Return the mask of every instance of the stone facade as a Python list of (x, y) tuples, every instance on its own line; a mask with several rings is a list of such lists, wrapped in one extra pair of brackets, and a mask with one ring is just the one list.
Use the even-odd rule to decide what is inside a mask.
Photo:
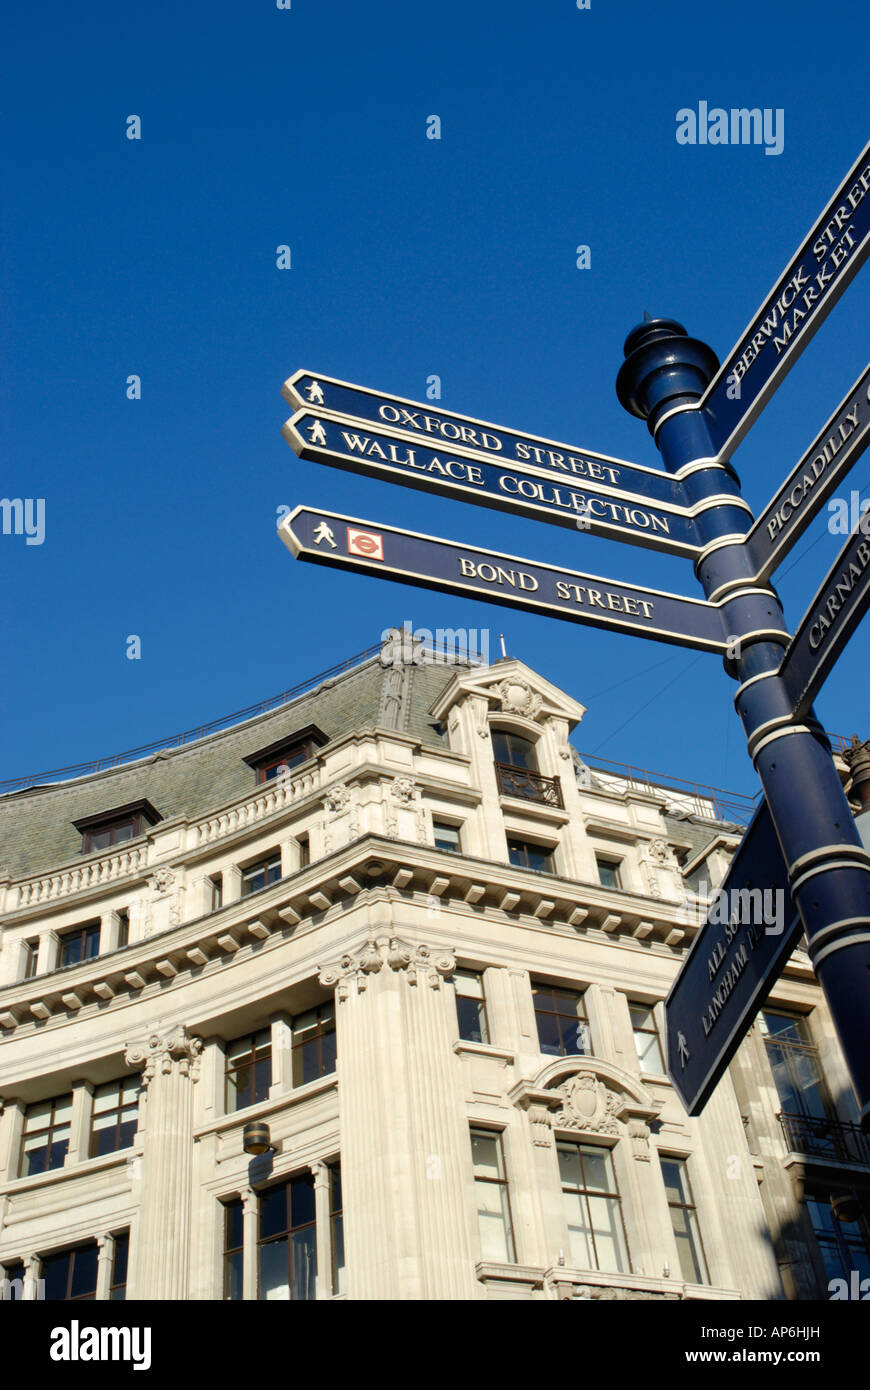
[[(691, 888), (699, 863), (716, 886), (741, 833), (701, 800), (675, 810), (673, 792), (584, 768), (567, 740), (585, 709), (519, 661), (400, 673), (369, 663), (295, 703), (153, 760), (3, 799), (3, 864), (18, 866), (0, 878), (0, 1265), (35, 1280), (53, 1253), (96, 1246), (96, 1297), (107, 1298), (118, 1277), (116, 1246), (129, 1236), (128, 1297), (166, 1299), (257, 1298), (269, 1225), (263, 1201), (286, 1179), (302, 1182), (310, 1205), (304, 1272), (292, 1265), (292, 1295), (360, 1299), (711, 1299), (825, 1297), (826, 1272), (803, 1197), (807, 1189), (866, 1193), (870, 1164), (792, 1151), (777, 1113), (782, 1107), (758, 1024), (700, 1118), (687, 1117), (661, 1067), (642, 1066), (629, 1006), (649, 1006), (662, 1036), (662, 1004), (696, 929)], [(627, 1247), (623, 1257), (577, 1260), (559, 1166), (569, 1144), (607, 1159)], [(805, 955), (798, 950), (774, 991), (773, 1006), (803, 1015), (847, 1133), (849, 1088), (829, 1016)], [(471, 1131), (497, 1137), (510, 1215), (511, 1257), (494, 1258), (480, 1231), (481, 1173), (473, 1166)], [(131, 787), (163, 816), (136, 838), (95, 854), (74, 853), (70, 820), (132, 802)], [(582, 992), (587, 1045), (582, 1052), (541, 1051), (534, 988)], [(315, 721), (329, 739), (305, 762), (261, 784), (242, 757)], [(24, 1175), (23, 1144), (39, 1128), (40, 1102), (71, 1096), (63, 1164)], [(268, 1086), (250, 1105), (233, 1110), (225, 1079), (234, 1041), (251, 1035), (271, 1053)], [(108, 1084), (139, 1076), (138, 1117), (130, 1142), (104, 1153), (93, 1143)], [(687, 1173), (703, 1273), (686, 1278), (661, 1161)], [(538, 780), (521, 795), (499, 776), (492, 735), (500, 730), (534, 744)], [(470, 972), (485, 998), (486, 1041), (462, 1037), (456, 993)], [(335, 1067), (326, 1040), (310, 1078), (297, 1072), (306, 1028), (315, 1010), (334, 1018)], [(62, 966), (68, 932), (99, 923), (99, 954)], [(268, 1123), (273, 1147), (257, 1157), (243, 1151), (243, 1127), (254, 1120)], [(551, 854), (545, 870), (510, 862), (509, 839)], [(251, 864), (278, 864), (266, 885), (249, 894)], [(442, 826), (459, 832), (458, 851), (435, 847)], [(618, 886), (602, 886), (599, 860), (618, 867)]]

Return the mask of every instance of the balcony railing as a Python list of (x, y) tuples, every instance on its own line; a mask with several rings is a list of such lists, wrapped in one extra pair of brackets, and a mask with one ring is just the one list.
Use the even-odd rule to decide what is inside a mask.
[(870, 1137), (864, 1134), (857, 1125), (837, 1120), (813, 1118), (785, 1112), (778, 1116), (788, 1148), (792, 1152), (830, 1159), (854, 1165), (870, 1166)]
[(546, 777), (532, 771), (507, 764), (495, 762), (499, 790), (502, 794), (536, 802), (562, 809), (564, 804), (562, 794), (560, 779)]

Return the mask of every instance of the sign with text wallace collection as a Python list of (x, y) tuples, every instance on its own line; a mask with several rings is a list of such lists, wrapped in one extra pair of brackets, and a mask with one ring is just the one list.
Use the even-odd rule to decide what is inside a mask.
[(424, 437), (413, 439), (383, 427), (373, 427), (342, 417), (306, 409), (297, 412), (283, 427), (285, 437), (298, 456), (323, 464), (559, 525), (691, 558), (701, 553), (692, 513), (666, 503), (651, 504), (607, 488), (549, 474), (539, 468), (504, 463), (478, 452), (443, 449)]

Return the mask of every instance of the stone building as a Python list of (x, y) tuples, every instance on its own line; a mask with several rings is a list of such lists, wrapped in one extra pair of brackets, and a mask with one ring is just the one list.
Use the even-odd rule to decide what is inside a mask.
[[(385, 655), (374, 648), (327, 678), (166, 750), (0, 796), (0, 1257), (6, 1297), (86, 1299), (765, 1299), (828, 1297), (828, 1281), (853, 1269), (870, 1275), (866, 1218), (870, 1151), (854, 1126), (848, 1082), (827, 1009), (804, 953), (799, 949), (701, 1118), (688, 1118), (664, 1073), (662, 1004), (697, 925), (700, 893), (721, 880), (742, 827), (702, 788), (584, 761), (569, 742), (585, 708), (518, 660), (444, 665), (421, 651)], [(269, 1128), (254, 1154), (244, 1129), (255, 1121)]]

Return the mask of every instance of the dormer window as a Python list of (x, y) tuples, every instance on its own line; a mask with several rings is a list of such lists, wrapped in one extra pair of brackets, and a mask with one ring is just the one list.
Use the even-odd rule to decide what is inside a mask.
[(516, 733), (495, 729), (492, 734), (493, 751), (499, 792), (503, 795), (563, 808), (560, 779), (542, 776), (538, 771), (535, 744)]
[(508, 731), (494, 730), (492, 736), (493, 750), (495, 761), (504, 766), (528, 770), (534, 772), (538, 770), (534, 744), (524, 737)]
[(277, 741), (245, 757), (244, 761), (255, 770), (259, 784), (276, 778), (286, 771), (307, 761), (315, 755), (317, 749), (328, 742), (328, 736), (315, 725), (310, 725), (285, 738)]
[(82, 836), (82, 853), (89, 853), (107, 849), (142, 834), (148, 827), (157, 823), (163, 818), (147, 800), (140, 800), (72, 822)]

